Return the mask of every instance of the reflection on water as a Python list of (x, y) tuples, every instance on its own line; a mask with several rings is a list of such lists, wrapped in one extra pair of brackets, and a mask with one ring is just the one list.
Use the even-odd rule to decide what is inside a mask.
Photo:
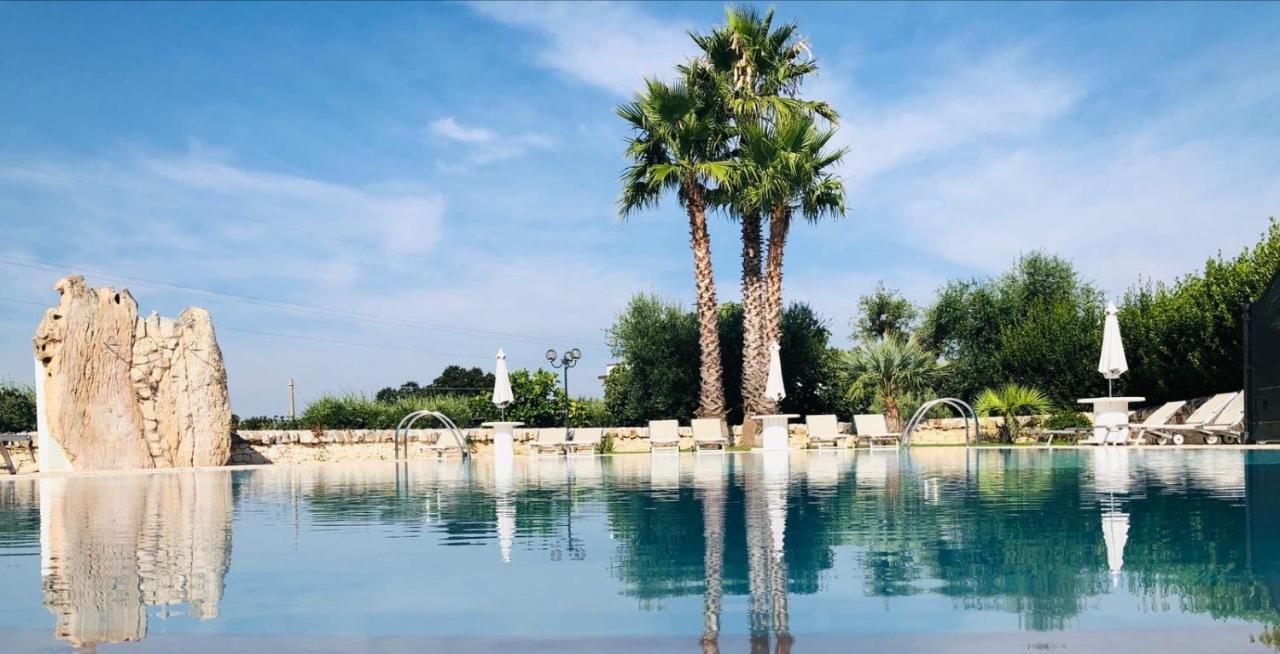
[[(680, 635), (715, 653), (727, 639), (743, 638), (753, 652), (789, 652), (811, 638), (836, 634), (1053, 633), (1066, 629), (1161, 629), (1174, 626), (1247, 627), (1256, 635), (1280, 620), (1280, 452), (1106, 448), (1080, 451), (921, 449), (909, 451), (594, 457), (520, 457), (516, 459), (56, 478), (0, 483), (0, 631), (30, 627), (30, 609), (43, 607), (55, 638), (78, 647), (140, 640), (164, 616), (166, 633), (258, 634), (573, 635), (595, 636)], [(38, 571), (39, 588), (25, 580)]]
[(148, 475), (124, 477), (56, 478), (39, 480), (41, 575), (45, 607), (56, 616), (55, 637), (78, 647), (139, 640), (147, 634), (147, 606), (168, 608), (185, 605), (187, 614), (200, 620), (217, 618), (231, 550), (232, 499), (229, 472), (194, 475)]

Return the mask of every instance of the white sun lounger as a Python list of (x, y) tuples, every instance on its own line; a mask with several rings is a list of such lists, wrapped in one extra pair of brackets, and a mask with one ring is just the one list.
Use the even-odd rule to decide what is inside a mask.
[(537, 432), (535, 440), (530, 445), (532, 452), (536, 454), (559, 454), (563, 453), (565, 449), (566, 435), (567, 430), (564, 428), (539, 428)]
[(1129, 425), (1130, 431), (1129, 445), (1144, 444), (1148, 434), (1154, 434), (1158, 429), (1169, 426), (1176, 415), (1185, 405), (1186, 401), (1175, 401), (1165, 403), (1150, 414), (1140, 423)]
[(720, 418), (705, 418), (703, 419), (693, 419), (692, 426), (695, 452), (706, 450), (718, 450), (723, 452), (728, 446), (725, 424)]
[[(1125, 425), (1130, 430), (1127, 445), (1140, 445), (1145, 443), (1148, 434), (1154, 434), (1161, 428), (1168, 426), (1170, 422), (1186, 403), (1185, 401), (1175, 401), (1166, 403), (1154, 411), (1140, 423), (1133, 423)], [(1089, 435), (1085, 439), (1076, 441), (1076, 445), (1105, 445), (1109, 443), (1118, 444), (1110, 440), (1110, 431), (1105, 432), (1099, 435), (1094, 426), (1080, 428), (1048, 431), (1041, 433), (1050, 435), (1049, 445), (1051, 445), (1053, 436), (1066, 434)]]
[(6, 434), (0, 434), (0, 453), (3, 457), (4, 463), (0, 464), (0, 468), (7, 469), (11, 475), (17, 475), (17, 468), (11, 458), (8, 447), (11, 444), (25, 443), (29, 453), (34, 461), (35, 455), (32, 446), (32, 434), (28, 433), (8, 433)]
[[(1160, 443), (1164, 444), (1171, 441), (1176, 445), (1182, 444), (1187, 433), (1200, 434), (1206, 444), (1216, 444), (1223, 441), (1234, 442), (1239, 440), (1241, 433), (1240, 428), (1244, 418), (1244, 392), (1214, 395), (1193, 413), (1183, 425), (1166, 425), (1156, 431)], [(1205, 412), (1198, 416), (1202, 408)]]
[(573, 430), (571, 439), (565, 441), (566, 454), (595, 454), (599, 448), (602, 440), (604, 430), (601, 428), (579, 428)]
[(840, 432), (838, 424), (837, 416), (829, 414), (823, 415), (811, 415), (806, 417), (806, 424), (808, 432), (808, 444), (810, 448), (818, 449), (841, 448), (845, 447), (849, 435)]
[(679, 424), (677, 420), (659, 420), (649, 422), (649, 439), (652, 453), (664, 452), (679, 453)]
[(870, 448), (883, 447), (896, 448), (900, 446), (900, 433), (893, 433), (888, 430), (885, 418), (882, 414), (863, 414), (853, 416), (856, 432), (856, 441), (865, 441)]

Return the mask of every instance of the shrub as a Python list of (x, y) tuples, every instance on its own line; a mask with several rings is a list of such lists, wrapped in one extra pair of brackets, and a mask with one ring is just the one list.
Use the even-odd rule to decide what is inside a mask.
[(30, 386), (21, 386), (7, 382), (0, 382), (0, 433), (29, 432), (35, 431), (37, 427), (35, 389)]
[(295, 430), (304, 429), (303, 422), (297, 419), (284, 416), (251, 416), (233, 422), (233, 430), (237, 431), (242, 430), (248, 431), (261, 430)]
[(980, 393), (973, 405), (976, 413), (981, 416), (999, 416), (1005, 419), (999, 430), (999, 437), (1002, 442), (1011, 443), (1021, 434), (1020, 416), (1044, 414), (1051, 409), (1051, 402), (1043, 392), (1033, 387), (1010, 383), (997, 389), (987, 388)]
[(1047, 417), (1043, 424), (1045, 428), (1051, 430), (1062, 430), (1082, 428), (1087, 428), (1092, 426), (1092, 422), (1090, 418), (1082, 412), (1071, 409), (1060, 409)]

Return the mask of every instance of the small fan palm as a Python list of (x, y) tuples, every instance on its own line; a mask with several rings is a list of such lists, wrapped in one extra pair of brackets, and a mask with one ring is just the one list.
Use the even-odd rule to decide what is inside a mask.
[(889, 336), (841, 353), (837, 364), (848, 381), (847, 396), (854, 400), (879, 399), (883, 405), (886, 419), (893, 429), (900, 429), (902, 422), (900, 402), (907, 395), (927, 391), (943, 373), (944, 368), (935, 355), (927, 350), (914, 338), (905, 339), (899, 336)]
[(1048, 396), (1036, 388), (1010, 383), (997, 389), (987, 388), (980, 393), (974, 404), (974, 411), (982, 416), (1000, 416), (1005, 419), (1000, 431), (1001, 442), (1013, 442), (1021, 432), (1021, 426), (1018, 420), (1018, 416), (1047, 414), (1052, 408), (1052, 403)]

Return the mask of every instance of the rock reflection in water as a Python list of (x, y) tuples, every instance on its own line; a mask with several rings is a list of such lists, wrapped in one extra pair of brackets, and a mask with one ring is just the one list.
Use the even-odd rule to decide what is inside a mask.
[(147, 633), (147, 607), (186, 606), (186, 614), (198, 619), (217, 618), (232, 545), (232, 494), (229, 473), (195, 473), (149, 474), (109, 477), (56, 478), (40, 479), (41, 547), (41, 573), (45, 607), (56, 616), (55, 637), (78, 647), (141, 640)]

